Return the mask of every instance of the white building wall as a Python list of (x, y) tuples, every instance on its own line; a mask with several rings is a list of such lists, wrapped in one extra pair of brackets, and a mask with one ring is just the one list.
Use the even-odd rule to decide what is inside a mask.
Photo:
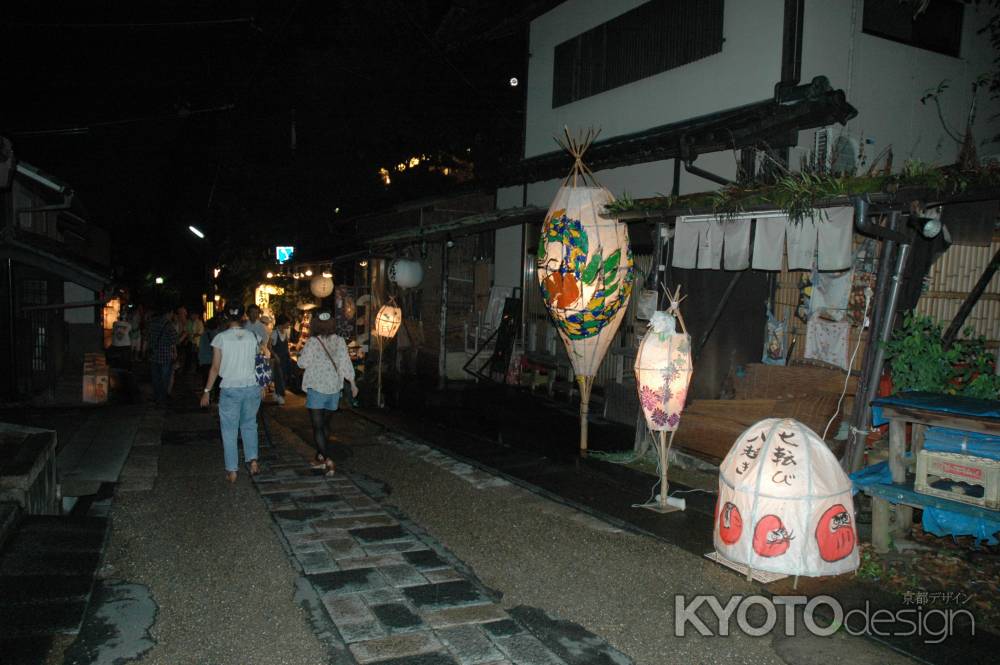
[[(967, 4), (965, 8), (961, 56), (956, 58), (862, 33), (863, 0), (806, 0), (802, 70), (803, 82), (817, 75), (826, 75), (834, 88), (845, 90), (849, 101), (860, 113), (843, 128), (837, 126), (835, 130), (866, 144), (864, 150), (869, 161), (891, 145), (895, 171), (909, 158), (942, 165), (954, 163), (959, 147), (943, 130), (933, 103), (921, 104), (920, 98), (947, 78), (950, 86), (941, 98), (944, 115), (953, 130), (962, 133), (971, 97), (971, 84), (981, 74), (992, 71), (993, 52), (986, 35), (976, 34), (988, 21), (987, 11)], [(989, 128), (989, 118), (1000, 111), (1000, 104), (990, 99), (988, 90), (979, 93), (977, 118), (974, 133), (980, 143), (998, 133), (996, 122)], [(812, 147), (813, 131), (800, 132), (800, 155)], [(1000, 148), (996, 143), (978, 146), (981, 157), (1000, 152)]]
[(564, 124), (571, 129), (601, 128), (599, 140), (634, 132), (731, 107), (767, 99), (780, 75), (783, 0), (728, 0), (724, 10), (724, 43), (722, 52), (687, 65), (553, 109), (552, 102), (554, 51), (557, 45), (642, 4), (644, 0), (569, 0), (531, 22), (530, 54), (527, 90), (527, 124), (525, 154), (528, 158), (558, 149), (552, 138), (561, 136)]

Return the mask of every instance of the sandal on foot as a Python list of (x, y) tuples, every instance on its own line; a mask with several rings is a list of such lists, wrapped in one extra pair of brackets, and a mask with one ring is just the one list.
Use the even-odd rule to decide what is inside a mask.
[(237, 480), (237, 472), (235, 471), (229, 471), (226, 475), (228, 482), (232, 484), (236, 482)]
[(336, 472), (335, 462), (331, 459), (327, 459), (325, 465), (326, 472), (323, 474), (327, 477), (333, 477)]
[(260, 467), (258, 461), (255, 459), (250, 461), (248, 466), (250, 475), (253, 476), (260, 474)]
[(310, 464), (311, 468), (316, 469), (325, 469), (327, 460), (325, 456), (318, 452), (311, 461)]

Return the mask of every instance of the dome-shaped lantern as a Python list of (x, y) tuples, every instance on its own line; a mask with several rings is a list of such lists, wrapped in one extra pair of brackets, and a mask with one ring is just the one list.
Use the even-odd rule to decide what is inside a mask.
[(321, 275), (316, 275), (310, 281), (310, 292), (316, 297), (321, 299), (329, 296), (334, 291), (334, 283), (332, 278)]
[(543, 223), (536, 258), (536, 270), (543, 301), (565, 345), (580, 388), (580, 449), (584, 454), (587, 449), (587, 420), (593, 380), (625, 313), (634, 280), (633, 263), (627, 227), (624, 223), (600, 216), (613, 199), (610, 191), (599, 185), (581, 157), (597, 135), (591, 132), (581, 139), (572, 139), (567, 130), (565, 143), (559, 142), (574, 158), (573, 168), (556, 194)]
[(388, 276), (389, 280), (401, 288), (413, 288), (418, 286), (422, 281), (424, 273), (423, 268), (420, 262), (409, 259), (404, 259), (400, 258), (393, 261), (390, 265), (388, 271)]
[(817, 576), (837, 575), (854, 571), (860, 566), (851, 482), (824, 441), (808, 427), (793, 419), (769, 418), (754, 424), (738, 438), (720, 466), (719, 494), (713, 527), (714, 543), (719, 554), (731, 561), (759, 570), (790, 575)]

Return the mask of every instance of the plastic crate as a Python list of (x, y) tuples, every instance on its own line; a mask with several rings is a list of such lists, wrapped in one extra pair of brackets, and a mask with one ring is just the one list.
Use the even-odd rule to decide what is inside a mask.
[[(955, 453), (921, 450), (918, 455), (914, 488), (916, 492), (931, 495), (995, 510), (1000, 509), (1000, 461)], [(982, 496), (976, 496), (963, 491), (963, 487), (959, 483), (982, 487)], [(938, 481), (950, 481), (951, 488), (933, 487)]]

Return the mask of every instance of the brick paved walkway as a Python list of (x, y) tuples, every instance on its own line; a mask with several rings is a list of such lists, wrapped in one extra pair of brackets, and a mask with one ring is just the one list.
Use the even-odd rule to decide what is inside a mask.
[(397, 665), (627, 665), (632, 661), (602, 641), (575, 625), (549, 620), (541, 631), (545, 643), (503, 609), (491, 591), (483, 587), (464, 566), (407, 519), (382, 507), (374, 483), (340, 474), (330, 479), (307, 467), (301, 454), (284, 438), (295, 435), (271, 425), (273, 447), (262, 436), (264, 469), (255, 482), (284, 538), (292, 557), (335, 625), (335, 641), (345, 644), (342, 663)]

